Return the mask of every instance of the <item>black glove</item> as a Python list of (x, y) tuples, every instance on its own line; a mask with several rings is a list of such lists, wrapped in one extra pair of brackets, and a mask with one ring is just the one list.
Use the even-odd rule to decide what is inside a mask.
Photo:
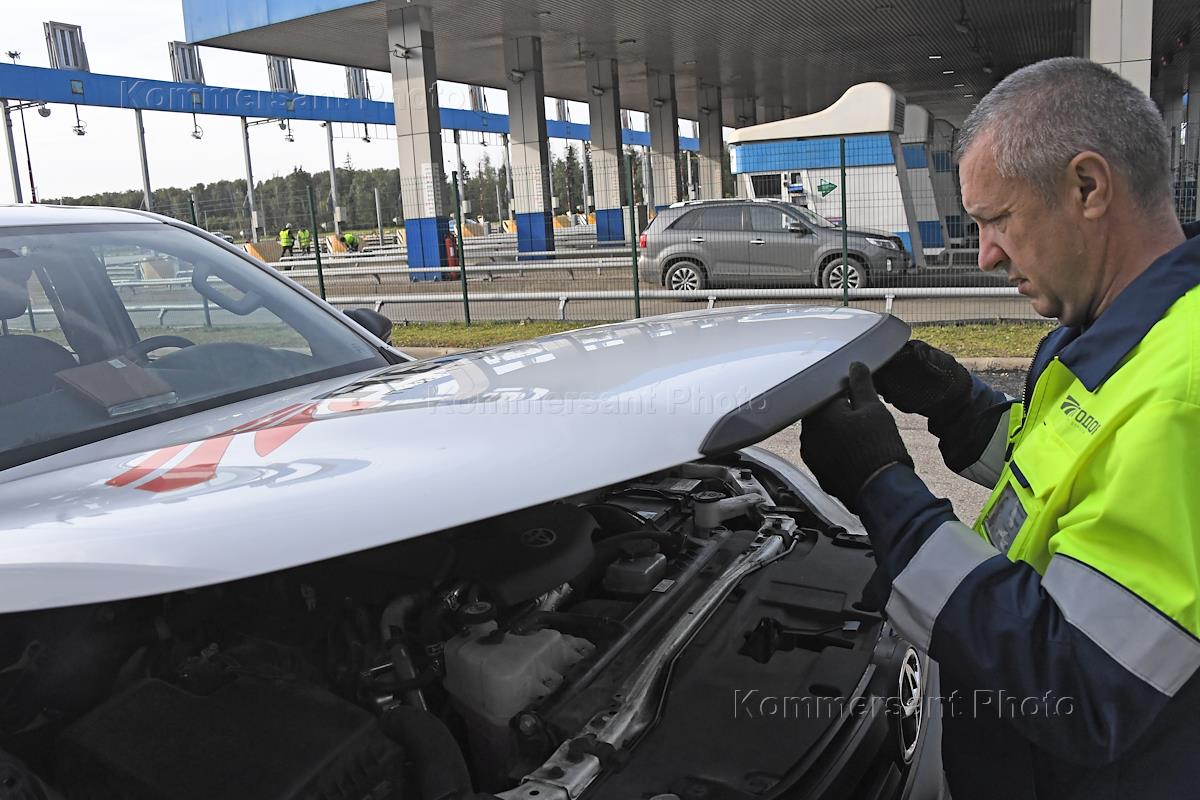
[(950, 355), (919, 340), (913, 340), (906, 343), (894, 357), (876, 373), (875, 379), (880, 395), (902, 412), (919, 414), (931, 420), (932, 426), (937, 427), (937, 422), (955, 417), (964, 411), (970, 403), (973, 383), (970, 373)]
[(893, 418), (876, 393), (869, 369), (859, 361), (850, 364), (848, 396), (839, 396), (804, 419), (801, 432), (801, 454), (804, 461), (814, 474), (823, 490), (836, 497), (853, 512), (858, 493), (870, 477), (887, 465), (898, 462), (912, 467), (913, 463)]

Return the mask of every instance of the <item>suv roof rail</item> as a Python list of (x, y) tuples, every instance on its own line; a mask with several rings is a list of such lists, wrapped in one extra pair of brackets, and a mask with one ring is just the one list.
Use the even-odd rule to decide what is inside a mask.
[(696, 205), (723, 203), (727, 204), (734, 203), (786, 203), (790, 202), (779, 198), (709, 198), (707, 199), (702, 199), (678, 201), (669, 205), (668, 208), (679, 208)]

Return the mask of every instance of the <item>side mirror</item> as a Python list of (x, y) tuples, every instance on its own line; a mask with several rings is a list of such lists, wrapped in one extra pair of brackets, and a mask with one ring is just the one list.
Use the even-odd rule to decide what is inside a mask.
[(795, 221), (788, 223), (788, 231), (794, 233), (801, 235), (807, 235), (811, 232), (803, 223)]
[(367, 308), (354, 308), (343, 310), (345, 315), (383, 341), (389, 343), (393, 326), (393, 322), (383, 314)]

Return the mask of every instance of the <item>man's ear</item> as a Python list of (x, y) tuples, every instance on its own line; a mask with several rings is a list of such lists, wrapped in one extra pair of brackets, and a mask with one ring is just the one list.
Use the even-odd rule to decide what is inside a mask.
[(1115, 186), (1114, 175), (1111, 167), (1104, 157), (1092, 151), (1085, 151), (1075, 156), (1069, 163), (1066, 170), (1066, 198), (1068, 203), (1079, 211), (1080, 215), (1085, 219), (1098, 219), (1106, 214), (1112, 203)]

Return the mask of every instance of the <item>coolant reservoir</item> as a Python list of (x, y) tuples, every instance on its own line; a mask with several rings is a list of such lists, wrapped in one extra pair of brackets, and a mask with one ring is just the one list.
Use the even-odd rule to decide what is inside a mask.
[(555, 691), (562, 682), (565, 671), (595, 650), (594, 645), (587, 640), (547, 629), (524, 635), (499, 632), (494, 620), (472, 626), (467, 633), (456, 636), (445, 644), (445, 688), (457, 701), (494, 725), (506, 727), (510, 719), (531, 702)]

